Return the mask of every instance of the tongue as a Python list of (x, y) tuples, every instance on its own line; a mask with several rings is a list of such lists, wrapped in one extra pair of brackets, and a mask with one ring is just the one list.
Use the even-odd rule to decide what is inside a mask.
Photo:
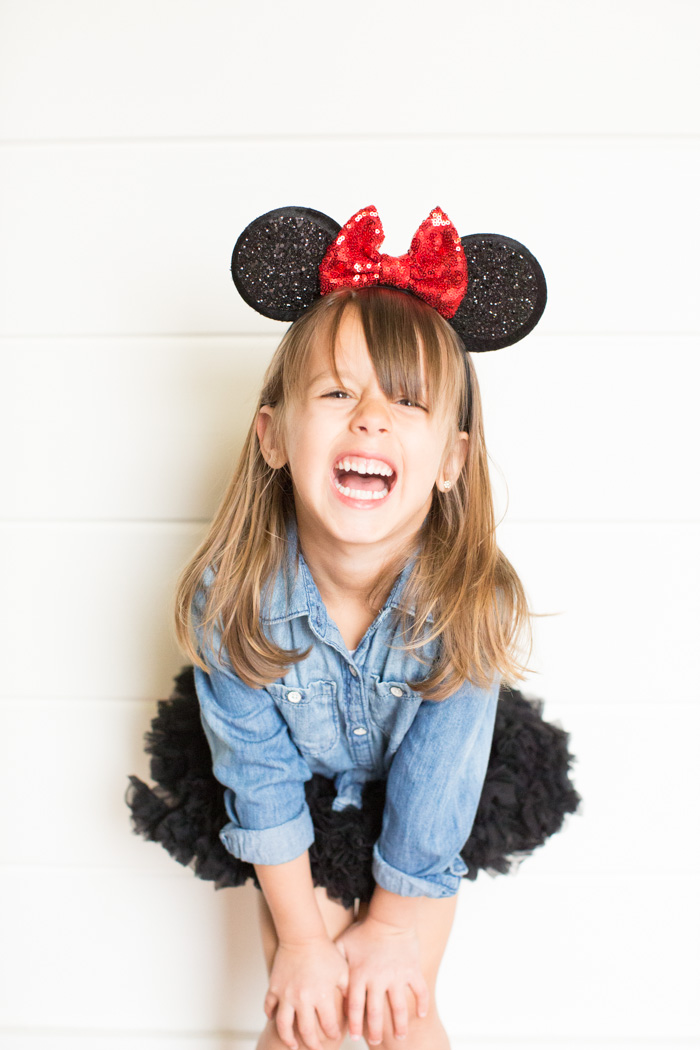
[(344, 486), (350, 489), (371, 492), (377, 492), (382, 490), (387, 487), (386, 479), (380, 476), (374, 475), (362, 474), (352, 471), (341, 471), (339, 474), (339, 479)]

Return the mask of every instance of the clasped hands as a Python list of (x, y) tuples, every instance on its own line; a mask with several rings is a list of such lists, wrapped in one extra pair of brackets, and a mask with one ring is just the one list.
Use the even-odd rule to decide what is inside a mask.
[(361, 1037), (366, 1016), (368, 1042), (372, 1045), (382, 1043), (385, 999), (388, 999), (395, 1037), (399, 1039), (406, 1037), (408, 1026), (408, 988), (415, 995), (417, 1017), (425, 1017), (428, 1011), (429, 993), (420, 965), (418, 940), (414, 930), (386, 923), (369, 916), (351, 925), (334, 941), (323, 937), (292, 944), (280, 942), (275, 956), (264, 1006), (268, 1018), (275, 1018), (280, 1039), (292, 1050), (299, 1050), (294, 1031), (294, 1022), (308, 1050), (321, 1050), (321, 1033), (333, 1041), (341, 1037), (339, 1018), (344, 1002), (350, 1037), (357, 1040)]

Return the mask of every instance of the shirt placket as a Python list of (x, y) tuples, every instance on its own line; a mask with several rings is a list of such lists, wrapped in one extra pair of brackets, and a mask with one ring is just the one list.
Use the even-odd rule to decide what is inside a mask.
[[(372, 768), (374, 763), (372, 748), (372, 735), (369, 722), (367, 704), (362, 675), (355, 662), (349, 661), (342, 639), (335, 624), (329, 620), (324, 606), (314, 601), (310, 601), (309, 625), (319, 641), (337, 652), (342, 676), (342, 695), (339, 699), (345, 720), (347, 745), (354, 763), (359, 767)], [(359, 649), (366, 649), (366, 639), (363, 640)]]
[(372, 765), (371, 736), (367, 715), (367, 708), (362, 676), (354, 665), (344, 662), (343, 672), (345, 707), (347, 727), (347, 740), (353, 759), (359, 765), (368, 767)]
[(355, 653), (355, 660), (349, 659), (343, 640), (337, 627), (329, 618), (308, 567), (302, 559), (301, 567), (303, 584), (308, 605), (308, 622), (312, 632), (321, 643), (334, 649), (338, 654), (343, 684), (343, 694), (339, 701), (344, 715), (347, 745), (355, 766), (373, 769), (377, 756), (373, 754), (373, 733), (369, 718), (369, 709), (362, 672), (358, 665), (358, 658), (364, 662), (368, 659), (374, 637), (387, 617), (401, 588), (408, 569), (404, 570), (395, 583), (384, 607), (367, 631)]

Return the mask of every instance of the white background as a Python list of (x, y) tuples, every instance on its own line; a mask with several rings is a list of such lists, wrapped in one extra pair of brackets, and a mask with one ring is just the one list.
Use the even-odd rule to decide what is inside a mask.
[(170, 625), (174, 580), (203, 533), (241, 446), (260, 378), (284, 327), (256, 315), (236, 296), (227, 267), (237, 234), (259, 213), (287, 204), (309, 205), (343, 222), (365, 204), (378, 206), (391, 254), (401, 254), (432, 205), (441, 204), (462, 234), (494, 230), (525, 242), (545, 267), (551, 299), (539, 327), (524, 343), (477, 359), (505, 551), (518, 568), (537, 612), (535, 670), (524, 691), (545, 698), (545, 714), (569, 730), (582, 811), (512, 876), (465, 883), (439, 989), (442, 1012), (456, 1050), (672, 1048), (698, 1046), (698, 560), (697, 420), (698, 354), (698, 48), (700, 5), (692, 0), (449, 0), (360, 4), (170, 0), (2, 0), (0, 6), (0, 350), (3, 376), (2, 637), (6, 650), (0, 696), (0, 904), (3, 908), (0, 1043), (11, 1050), (249, 1050), (261, 1025), (265, 981), (250, 889), (217, 892), (131, 833), (124, 797), (127, 773), (148, 774), (141, 736), (181, 665)]

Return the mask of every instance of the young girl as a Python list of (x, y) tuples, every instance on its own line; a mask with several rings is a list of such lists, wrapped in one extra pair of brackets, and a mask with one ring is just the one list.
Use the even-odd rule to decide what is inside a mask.
[[(529, 620), (523, 587), (496, 543), (478, 384), (471, 360), (450, 322), (466, 295), (466, 247), (437, 208), (413, 240), (413, 278), (406, 279), (407, 259), (346, 252), (358, 232), (382, 231), (372, 208), (359, 213), (342, 230), (325, 228), (320, 248), (299, 219), (323, 226), (318, 212), (284, 208), (255, 222), (234, 251), (234, 277), (247, 299), (261, 309), (261, 299), (279, 280), (299, 315), (273, 357), (237, 469), (204, 542), (181, 577), (177, 599), (177, 639), (194, 664), (194, 681), (215, 778), (224, 788), (226, 815), (220, 838), (228, 853), (246, 864), (262, 890), (260, 918), (270, 982), (264, 1004), (268, 1022), (257, 1047), (320, 1050), (363, 1035), (371, 1046), (439, 1049), (450, 1045), (435, 1008), (435, 981), (453, 921), (458, 888), (468, 868), (464, 858), (489, 764), (501, 679), (523, 676), (515, 644)], [(321, 276), (305, 306), (299, 310), (299, 251), (289, 249), (290, 226)], [(548, 835), (577, 804), (560, 748), (556, 773), (567, 788), (552, 806)], [(502, 308), (496, 333), (474, 335), (504, 344), (534, 325), (544, 306), (542, 295), (504, 336)], [(142, 816), (134, 794), (129, 798), (140, 831), (165, 841)], [(483, 258), (473, 250), (469, 270), (486, 274)], [(367, 811), (373, 830), (360, 830), (357, 819)], [(280, 261), (280, 243), (293, 262)], [(260, 265), (265, 250), (275, 261)]]

